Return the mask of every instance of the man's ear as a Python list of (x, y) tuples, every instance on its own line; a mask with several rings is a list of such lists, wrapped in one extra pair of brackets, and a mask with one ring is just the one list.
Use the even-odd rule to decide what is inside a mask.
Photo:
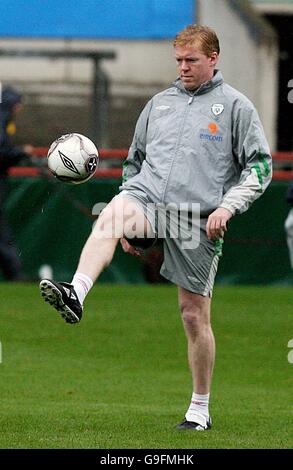
[(217, 62), (219, 57), (218, 53), (214, 51), (214, 52), (211, 53), (210, 57), (211, 65), (216, 65)]

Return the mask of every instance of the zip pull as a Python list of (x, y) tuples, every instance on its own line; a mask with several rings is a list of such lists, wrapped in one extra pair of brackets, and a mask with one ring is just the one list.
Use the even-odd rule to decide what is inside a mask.
[(192, 97), (191, 95), (188, 101), (188, 105), (192, 104), (194, 98), (194, 94)]

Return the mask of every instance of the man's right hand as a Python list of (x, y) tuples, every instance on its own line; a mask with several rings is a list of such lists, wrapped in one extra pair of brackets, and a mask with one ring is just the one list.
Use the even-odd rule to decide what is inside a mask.
[(124, 252), (128, 253), (134, 256), (140, 257), (142, 254), (142, 250), (141, 250), (130, 245), (128, 241), (124, 238), (123, 238), (119, 240), (121, 241), (120, 242)]

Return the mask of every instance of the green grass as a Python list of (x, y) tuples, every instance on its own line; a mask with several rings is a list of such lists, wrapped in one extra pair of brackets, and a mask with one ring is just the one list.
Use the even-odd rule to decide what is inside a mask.
[(185, 339), (177, 306), (177, 288), (170, 286), (133, 286), (101, 285), (94, 288), (87, 299), (84, 317), (80, 325), (67, 325), (40, 297), (37, 285), (5, 284), (0, 285), (1, 310), (0, 339), (2, 346), (2, 362), (0, 366), (0, 448), (103, 448), (154, 449), (245, 448), (292, 448), (292, 387), (293, 365), (288, 362), (288, 341), (293, 337), (292, 320), (292, 290), (287, 288), (217, 287), (214, 294), (212, 318), (217, 347), (217, 356), (214, 374), (210, 408), (214, 425), (212, 431), (199, 433), (177, 431), (174, 426), (183, 418), (191, 396), (191, 379), (187, 364)]

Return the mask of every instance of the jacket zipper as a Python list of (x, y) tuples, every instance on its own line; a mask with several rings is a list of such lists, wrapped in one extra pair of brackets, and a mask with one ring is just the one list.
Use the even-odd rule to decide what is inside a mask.
[(173, 166), (174, 162), (181, 140), (183, 132), (185, 125), (187, 113), (189, 112), (189, 106), (193, 101), (195, 96), (193, 93), (193, 95), (189, 97), (186, 108), (185, 108), (183, 120), (181, 127), (179, 131), (178, 137), (173, 156), (172, 161), (171, 160), (169, 171), (167, 176), (164, 190), (161, 198), (161, 202), (164, 202), (165, 197), (169, 180), (170, 176)]

